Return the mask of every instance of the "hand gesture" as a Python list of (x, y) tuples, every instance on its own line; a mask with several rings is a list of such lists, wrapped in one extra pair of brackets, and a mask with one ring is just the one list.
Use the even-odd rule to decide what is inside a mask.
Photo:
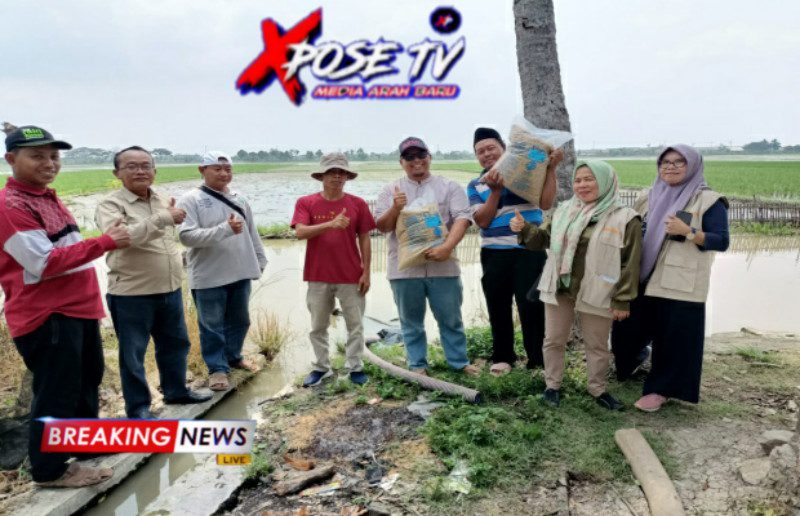
[(394, 188), (393, 202), (393, 206), (396, 211), (400, 211), (406, 206), (407, 202), (407, 197), (405, 193), (401, 191), (401, 190), (397, 185)]
[(167, 209), (172, 217), (173, 222), (175, 225), (180, 224), (184, 221), (186, 214), (185, 210), (176, 208), (176, 202), (173, 196), (170, 199), (170, 203)]
[(444, 245), (439, 245), (441, 246), (434, 247), (425, 251), (425, 257), (427, 260), (441, 262), (448, 260), (451, 256), (452, 252), (452, 249)]
[(612, 315), (612, 319), (615, 321), (621, 321), (629, 317), (630, 315), (630, 311), (628, 310), (617, 310), (612, 308), (608, 310), (610, 311)]
[(685, 236), (690, 232), (691, 228), (680, 219), (674, 216), (668, 216), (665, 222), (666, 229), (666, 233), (670, 235), (678, 235)]
[(345, 215), (347, 208), (345, 207), (335, 218), (330, 221), (331, 228), (336, 229), (346, 229), (349, 225), (349, 218)]
[(564, 154), (563, 149), (559, 147), (551, 151), (549, 155), (549, 164), (548, 168), (554, 169), (564, 158)]
[(517, 233), (521, 232), (523, 229), (525, 224), (525, 220), (518, 209), (515, 209), (515, 216), (512, 218), (510, 220), (509, 226), (512, 232)]
[(120, 218), (104, 233), (111, 237), (114, 241), (117, 249), (128, 248), (131, 244), (131, 238), (129, 233), (127, 227), (123, 225), (123, 219)]
[(231, 212), (228, 218), (227, 222), (233, 230), (234, 234), (239, 234), (243, 232), (244, 226), (244, 221), (239, 219)]
[(499, 172), (495, 169), (490, 169), (484, 176), (484, 183), (493, 191), (500, 191), (504, 188), (504, 184), (503, 179)]

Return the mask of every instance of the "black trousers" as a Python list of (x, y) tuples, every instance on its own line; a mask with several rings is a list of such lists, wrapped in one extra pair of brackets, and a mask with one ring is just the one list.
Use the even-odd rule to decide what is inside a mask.
[(492, 363), (505, 362), (513, 365), (517, 357), (514, 351), (514, 335), (512, 309), (512, 301), (516, 300), (521, 323), (524, 347), (528, 358), (528, 369), (543, 365), (542, 347), (544, 336), (544, 309), (543, 304), (536, 295), (533, 300), (528, 299), (528, 293), (540, 277), (546, 258), (545, 251), (532, 251), (525, 249), (499, 249), (481, 248), (481, 260), (483, 275), (481, 281), (486, 300), (493, 341)]
[(59, 418), (97, 418), (99, 409), (98, 392), (104, 369), (103, 353), (98, 321), (93, 319), (80, 319), (54, 313), (34, 331), (14, 339), (15, 344), (27, 367), (33, 374), (33, 395), (28, 450), (31, 462), (33, 480), (40, 482), (54, 480), (60, 477), (67, 468), (66, 461), (72, 456), (67, 453), (42, 453), (40, 447), (45, 426), (38, 418), (48, 417)]
[(652, 317), (656, 310), (651, 306), (656, 298), (643, 296), (647, 284), (639, 284), (639, 294), (630, 304), (630, 315), (626, 320), (613, 322), (611, 336), (612, 351), (614, 358), (617, 379), (621, 381), (629, 379), (633, 370), (638, 364), (638, 356), (645, 346), (652, 343), (655, 328)]
[(637, 355), (645, 345), (652, 342), (652, 368), (644, 383), (643, 394), (656, 393), (669, 398), (674, 398), (693, 403), (699, 402), (704, 342), (705, 320), (705, 303), (700, 303), (645, 296), (639, 296), (631, 305), (631, 316), (623, 322), (615, 322), (612, 331), (612, 348), (614, 352), (618, 378), (627, 378), (635, 364)]

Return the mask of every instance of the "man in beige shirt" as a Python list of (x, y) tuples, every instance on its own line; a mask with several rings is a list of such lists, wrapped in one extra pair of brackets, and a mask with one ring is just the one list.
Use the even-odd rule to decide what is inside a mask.
[(118, 337), (120, 373), (127, 417), (148, 419), (153, 417), (150, 411), (151, 398), (143, 363), (149, 339), (153, 338), (161, 385), (166, 403), (200, 403), (210, 399), (212, 395), (193, 392), (186, 387), (186, 359), (190, 346), (185, 323), (181, 290), (182, 270), (181, 256), (176, 244), (176, 226), (184, 220), (185, 212), (175, 206), (175, 199), (163, 197), (151, 189), (156, 173), (152, 156), (143, 148), (134, 145), (119, 152), (114, 156), (114, 175), (122, 181), (123, 187), (104, 198), (97, 207), (95, 216), (98, 228), (104, 231), (121, 219), (131, 235), (132, 247), (108, 253), (107, 260), (109, 266), (107, 304)]

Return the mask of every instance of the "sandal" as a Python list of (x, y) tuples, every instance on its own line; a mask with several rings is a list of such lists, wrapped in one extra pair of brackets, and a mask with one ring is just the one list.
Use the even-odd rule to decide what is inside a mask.
[(76, 462), (72, 462), (62, 476), (55, 480), (36, 483), (41, 487), (52, 487), (75, 488), (83, 487), (100, 483), (105, 481), (113, 476), (113, 468), (94, 468), (82, 466)]
[(498, 377), (507, 374), (511, 372), (512, 368), (510, 364), (503, 362), (494, 363), (491, 367), (489, 371), (491, 375)]
[(208, 380), (209, 388), (213, 391), (224, 391), (229, 389), (229, 385), (228, 378), (227, 374), (223, 372), (215, 372), (210, 375)]
[(651, 393), (641, 397), (634, 405), (638, 409), (645, 412), (657, 412), (661, 407), (669, 399), (656, 393)]
[(410, 371), (413, 373), (415, 373), (422, 376), (428, 376), (427, 371), (425, 368), (412, 368)]
[(476, 366), (472, 364), (468, 364), (468, 365), (461, 369), (462, 372), (470, 376), (479, 376), (481, 373), (481, 369)]
[(249, 360), (244, 358), (236, 363), (230, 366), (234, 368), (248, 371), (252, 373), (256, 373), (260, 371), (260, 367), (255, 364)]

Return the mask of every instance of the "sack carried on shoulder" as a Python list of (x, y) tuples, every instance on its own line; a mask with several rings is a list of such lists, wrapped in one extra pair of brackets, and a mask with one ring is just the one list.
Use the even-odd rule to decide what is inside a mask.
[(498, 170), (503, 179), (504, 185), (510, 191), (535, 205), (539, 204), (549, 162), (549, 155), (552, 151), (572, 139), (572, 135), (568, 132), (543, 129), (535, 127), (523, 118), (518, 117), (512, 125), (508, 140), (508, 145), (506, 150), (493, 168)]

